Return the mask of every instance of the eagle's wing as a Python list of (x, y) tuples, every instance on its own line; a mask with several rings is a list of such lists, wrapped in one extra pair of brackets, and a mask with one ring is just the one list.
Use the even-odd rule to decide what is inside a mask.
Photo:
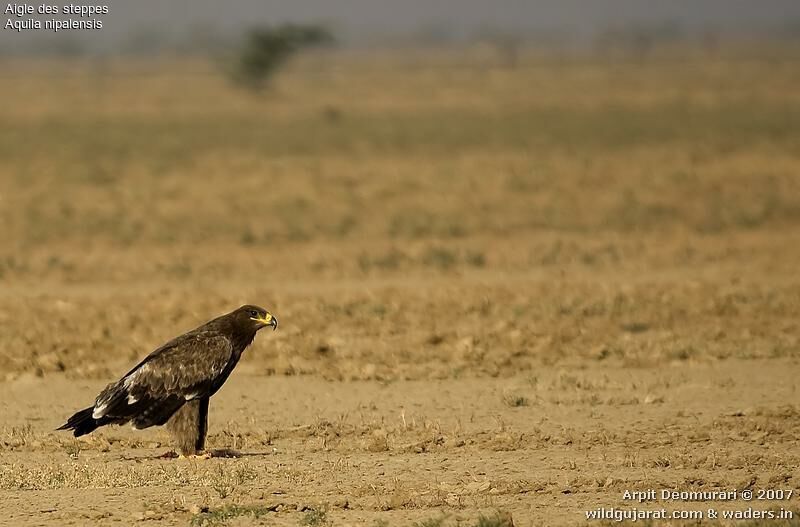
[(132, 421), (135, 428), (145, 428), (156, 425), (162, 425), (187, 401), (208, 395), (213, 391), (216, 381), (225, 371), (233, 357), (233, 346), (228, 338), (215, 332), (193, 332), (177, 338), (153, 352), (120, 380), (107, 386), (96, 399), (92, 412), (93, 419), (111, 423)]

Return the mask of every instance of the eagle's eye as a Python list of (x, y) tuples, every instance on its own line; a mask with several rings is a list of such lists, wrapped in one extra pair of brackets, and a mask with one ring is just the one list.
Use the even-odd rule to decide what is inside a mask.
[(254, 310), (249, 311), (250, 318), (258, 318), (258, 312)]

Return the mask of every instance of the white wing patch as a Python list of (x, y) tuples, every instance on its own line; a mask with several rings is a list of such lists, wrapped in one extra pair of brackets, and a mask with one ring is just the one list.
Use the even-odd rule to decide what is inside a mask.
[(138, 369), (130, 375), (125, 378), (123, 382), (123, 386), (128, 389), (133, 385), (141, 374), (149, 371), (149, 364), (145, 364)]
[(106, 410), (110, 401), (121, 391), (127, 392), (127, 405), (133, 405), (139, 400), (129, 392), (131, 388), (137, 380), (139, 376), (149, 370), (149, 365), (145, 364), (122, 381), (122, 386), (117, 385), (116, 388), (105, 393), (103, 398), (96, 401), (92, 414), (92, 419), (99, 419), (105, 416)]
[(93, 409), (92, 416), (93, 419), (99, 419), (103, 417), (107, 406), (105, 403), (98, 406), (97, 406)]

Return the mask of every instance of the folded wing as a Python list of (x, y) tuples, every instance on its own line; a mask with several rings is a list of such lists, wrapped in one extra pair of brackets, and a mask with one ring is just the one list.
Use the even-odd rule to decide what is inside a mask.
[(233, 361), (233, 347), (230, 339), (215, 332), (194, 332), (182, 336), (166, 344), (152, 353), (118, 381), (107, 386), (98, 396), (93, 407), (78, 412), (60, 429), (73, 429), (76, 436), (90, 432), (99, 426), (132, 422), (134, 427), (140, 429), (163, 424), (187, 401), (208, 396), (216, 390), (229, 372)]

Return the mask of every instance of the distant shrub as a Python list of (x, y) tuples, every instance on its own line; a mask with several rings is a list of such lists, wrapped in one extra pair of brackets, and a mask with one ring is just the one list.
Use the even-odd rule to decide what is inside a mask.
[(333, 36), (328, 30), (320, 26), (287, 24), (282, 26), (253, 28), (247, 32), (243, 43), (234, 60), (231, 73), (234, 81), (242, 87), (255, 91), (261, 90), (267, 83), (272, 75), (293, 55), (305, 48), (329, 45), (333, 42)]

